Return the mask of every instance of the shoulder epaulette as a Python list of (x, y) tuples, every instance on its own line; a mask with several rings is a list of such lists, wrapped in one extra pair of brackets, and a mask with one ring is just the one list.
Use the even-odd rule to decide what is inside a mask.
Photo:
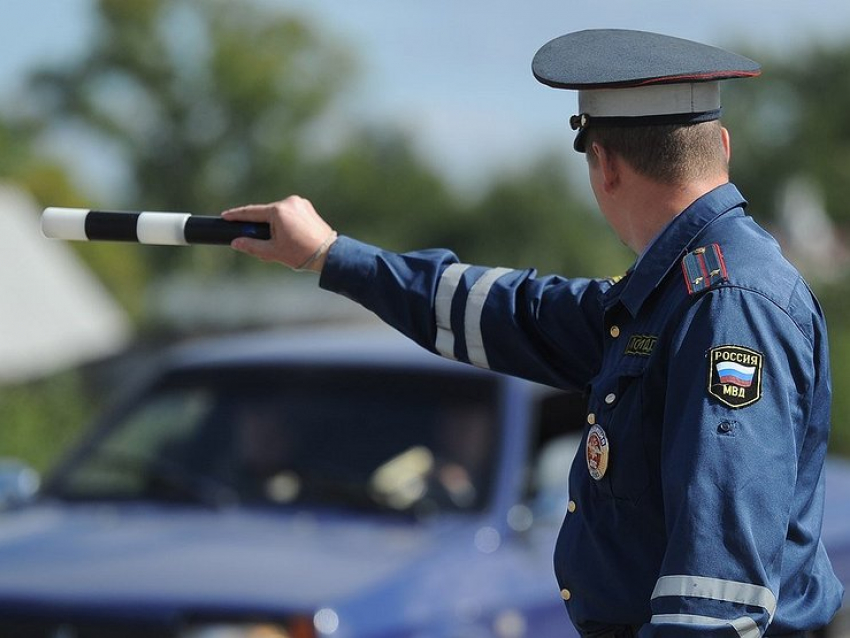
[(728, 279), (726, 267), (720, 246), (716, 243), (703, 247), (696, 248), (685, 256), (682, 261), (682, 269), (689, 295), (693, 295)]

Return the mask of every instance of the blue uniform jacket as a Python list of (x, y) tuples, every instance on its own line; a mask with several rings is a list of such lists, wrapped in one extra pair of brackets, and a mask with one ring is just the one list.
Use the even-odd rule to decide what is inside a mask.
[(731, 183), (704, 195), (674, 220), (621, 281), (537, 277), (535, 271), (462, 265), (449, 251), (435, 250), (398, 255), (341, 236), (331, 249), (319, 284), (356, 300), (425, 347), (444, 356), (555, 386), (588, 392), (586, 436), (570, 472), (570, 503), (555, 551), (555, 570), (570, 617), (582, 631), (590, 633), (611, 624), (640, 625), (640, 638), (704, 636), (757, 637), (825, 626), (840, 605), (842, 592), (820, 541), (824, 485), (823, 466), (830, 420), (830, 379), (825, 321), (818, 304), (802, 277), (782, 256), (776, 242), (745, 213), (745, 200)]

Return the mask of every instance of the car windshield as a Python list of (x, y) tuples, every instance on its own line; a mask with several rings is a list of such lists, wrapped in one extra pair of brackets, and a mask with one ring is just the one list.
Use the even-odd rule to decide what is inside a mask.
[(232, 368), (174, 373), (164, 378), (114, 420), (68, 462), (47, 488), (48, 495), (71, 500), (113, 499), (277, 506), (340, 506), (419, 514), (480, 510), (486, 506), (492, 480), (498, 434), (495, 379), (483, 376), (351, 367), (292, 367)]

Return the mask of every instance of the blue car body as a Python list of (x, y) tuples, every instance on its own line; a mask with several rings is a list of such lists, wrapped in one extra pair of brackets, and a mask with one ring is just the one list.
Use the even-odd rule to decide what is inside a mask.
[[(167, 356), (152, 375), (109, 411), (47, 481), (44, 493), (33, 501), (0, 513), (0, 636), (84, 638), (91, 636), (156, 636), (183, 637), (256, 636), (362, 638), (564, 638), (576, 636), (560, 598), (552, 567), (552, 551), (567, 500), (566, 475), (583, 421), (579, 400), (527, 382), (442, 360), (381, 329), (377, 337), (370, 332), (269, 335), (223, 339), (180, 348)], [(214, 369), (216, 382), (242, 374), (247, 369), (269, 370), (278, 365), (290, 372), (303, 366), (328, 376), (333, 369), (355, 377), (375, 368), (390, 377), (412, 372), (449, 378), (453, 384), (469, 379), (492, 385), (498, 437), (492, 451), (486, 501), (476, 508), (447, 508), (421, 516), (399, 511), (342, 506), (256, 503), (224, 499), (220, 502), (147, 498), (71, 498), (60, 488), (76, 467), (95, 452), (128, 409), (145, 402), (159, 382), (175, 372), (192, 379)], [(843, 583), (850, 582), (850, 463), (830, 460), (824, 539)], [(389, 395), (384, 387), (373, 387), (372, 403)], [(329, 448), (316, 457), (334, 456)]]

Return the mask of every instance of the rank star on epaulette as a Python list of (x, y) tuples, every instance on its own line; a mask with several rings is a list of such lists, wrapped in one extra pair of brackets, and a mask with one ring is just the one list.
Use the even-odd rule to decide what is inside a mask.
[(763, 354), (749, 348), (732, 344), (710, 348), (708, 355), (709, 370), (708, 377), (708, 393), (730, 408), (740, 408), (751, 405), (759, 400), (761, 396), (763, 361)]
[(682, 261), (682, 269), (689, 295), (700, 292), (712, 286), (727, 280), (728, 276), (722, 252), (719, 245), (715, 243), (708, 246), (697, 248), (685, 256)]

